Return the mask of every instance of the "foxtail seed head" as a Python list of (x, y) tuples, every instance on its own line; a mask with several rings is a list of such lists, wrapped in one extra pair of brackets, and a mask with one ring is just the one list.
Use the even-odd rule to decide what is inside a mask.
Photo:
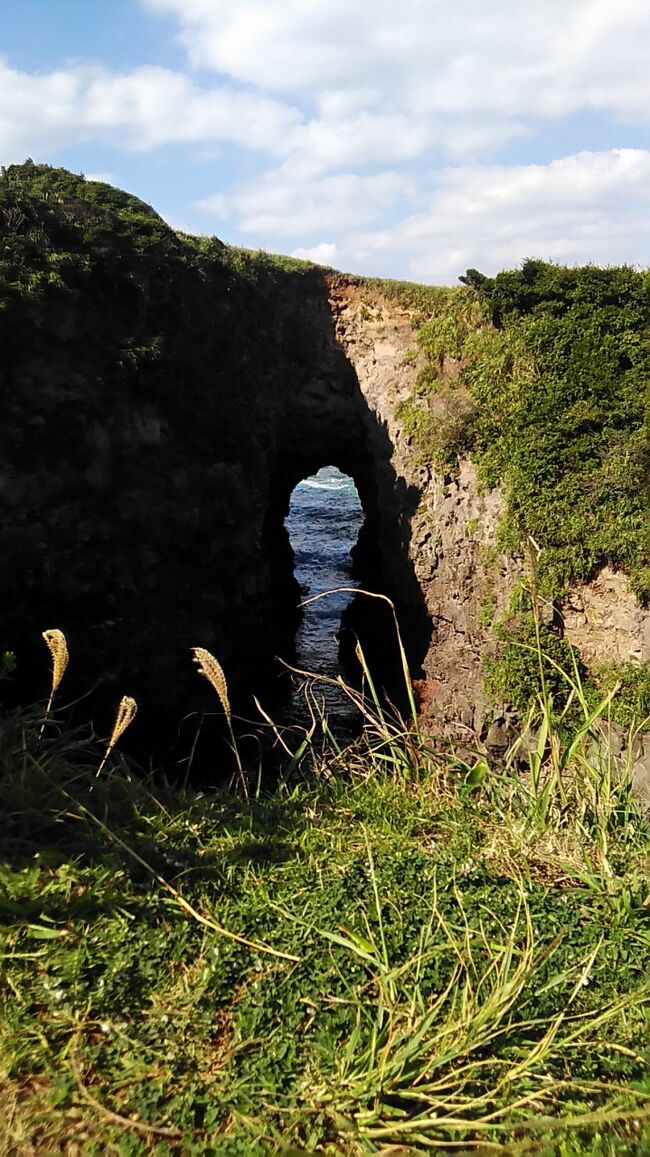
[(52, 656), (53, 665), (51, 687), (47, 705), (38, 738), (42, 738), (46, 722), (51, 710), (55, 694), (62, 679), (68, 663), (69, 655), (66, 640), (62, 631), (58, 629), (50, 629), (41, 633)]
[(206, 677), (216, 691), (229, 723), (231, 719), (231, 710), (229, 701), (226, 677), (221, 666), (218, 661), (207, 649), (200, 647), (192, 648), (194, 660), (198, 665), (200, 673)]
[(120, 737), (133, 720), (137, 711), (137, 703), (132, 697), (124, 696), (120, 702), (109, 743), (109, 749), (115, 745)]
[(120, 737), (133, 720), (137, 711), (137, 703), (132, 697), (124, 696), (120, 702), (112, 732), (103, 758), (96, 773), (96, 778), (100, 775), (112, 750)]
[(53, 663), (51, 697), (53, 697), (61, 681), (69, 660), (69, 655), (66, 640), (63, 632), (58, 629), (51, 629), (41, 633), (51, 653)]

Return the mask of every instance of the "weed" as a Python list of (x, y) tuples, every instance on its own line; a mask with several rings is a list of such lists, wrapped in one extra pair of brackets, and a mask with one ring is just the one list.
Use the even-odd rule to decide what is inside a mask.
[(248, 787), (232, 726), (232, 713), (230, 705), (226, 678), (222, 668), (217, 659), (207, 650), (201, 647), (193, 647), (193, 654), (194, 660), (198, 665), (200, 673), (210, 682), (217, 694), (223, 708), (230, 736), (232, 748), (235, 757), (241, 785), (245, 795), (248, 799)]
[(60, 684), (68, 664), (69, 658), (67, 644), (64, 634), (59, 629), (53, 629), (42, 632), (43, 637), (51, 653), (53, 665), (51, 687), (41, 734), (51, 710), (55, 694)]
[(137, 711), (137, 702), (131, 697), (125, 696), (121, 698), (116, 717), (106, 751), (95, 775), (99, 776), (105, 764), (118, 740), (134, 719)]

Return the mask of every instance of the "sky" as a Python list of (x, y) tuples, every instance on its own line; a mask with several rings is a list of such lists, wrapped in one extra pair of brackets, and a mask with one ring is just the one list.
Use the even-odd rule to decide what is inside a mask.
[(644, 0), (389, 0), (0, 0), (0, 165), (31, 159), (109, 181), (151, 203), (174, 228), (218, 237), (232, 244), (305, 257), (349, 272), (451, 285), (470, 266), (490, 275), (532, 257), (559, 262), (650, 266), (650, 2)]

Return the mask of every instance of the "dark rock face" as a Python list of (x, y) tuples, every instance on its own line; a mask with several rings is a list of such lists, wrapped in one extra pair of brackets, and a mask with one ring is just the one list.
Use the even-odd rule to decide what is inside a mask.
[[(293, 486), (322, 465), (335, 464), (355, 479), (367, 515), (366, 540), (377, 544), (371, 581), (381, 583), (381, 555), (386, 555), (386, 587), (399, 554), (411, 584), (402, 601), (422, 616), (422, 598), (408, 561), (408, 535), (398, 489), (388, 509), (385, 492), (395, 483), (390, 439), (363, 397), (355, 372), (335, 336), (326, 274), (314, 268), (280, 274), (271, 263), (241, 272), (214, 253), (202, 261), (167, 229), (144, 257), (137, 250), (137, 234), (116, 238), (103, 220), (100, 240), (87, 241), (87, 225), (70, 224), (62, 211), (39, 222), (47, 234), (48, 260), (65, 268), (66, 254), (83, 252), (84, 264), (36, 295), (8, 293), (0, 317), (2, 416), (2, 645), (19, 655), (18, 691), (24, 700), (40, 695), (47, 686), (47, 657), (39, 633), (53, 625), (65, 631), (72, 656), (65, 686), (69, 696), (86, 694), (93, 686), (101, 720), (123, 692), (140, 702), (139, 727), (148, 744), (153, 733), (168, 744), (185, 713), (215, 706), (191, 664), (190, 647), (204, 645), (220, 658), (235, 696), (265, 686), (275, 653), (289, 649), (296, 618), (291, 552), (283, 523)], [(422, 635), (415, 644), (422, 659), (427, 641)]]

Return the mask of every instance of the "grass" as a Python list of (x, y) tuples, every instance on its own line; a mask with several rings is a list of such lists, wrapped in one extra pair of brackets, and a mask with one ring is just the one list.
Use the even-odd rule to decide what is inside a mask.
[(349, 691), (364, 714), (364, 735), (344, 751), (331, 743), (321, 755), (316, 732), (328, 731), (316, 708), (307, 737), (280, 732), (290, 770), (270, 793), (191, 789), (135, 773), (112, 749), (98, 777), (104, 748), (83, 733), (71, 734), (50, 715), (42, 740), (43, 708), (7, 715), (2, 728), (3, 846), (0, 889), (2, 995), (0, 1117), (5, 1152), (382, 1154), (450, 1149), (462, 1152), (639, 1153), (650, 1148), (650, 829), (631, 792), (630, 769), (607, 743), (611, 691), (595, 710), (584, 697), (577, 672), (566, 673), (575, 710), (557, 712), (543, 680), (536, 711), (501, 764), (431, 746), (416, 725), (390, 719), (366, 674), (365, 691)]

